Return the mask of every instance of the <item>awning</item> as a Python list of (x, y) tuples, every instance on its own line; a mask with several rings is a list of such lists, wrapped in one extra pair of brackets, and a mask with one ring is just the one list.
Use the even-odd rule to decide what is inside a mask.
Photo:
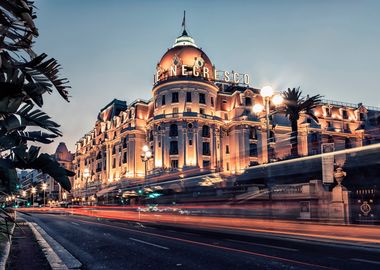
[(117, 188), (117, 186), (113, 186), (111, 187), (105, 188), (97, 192), (96, 195), (97, 197), (101, 197), (101, 196), (105, 195), (105, 194), (110, 192)]

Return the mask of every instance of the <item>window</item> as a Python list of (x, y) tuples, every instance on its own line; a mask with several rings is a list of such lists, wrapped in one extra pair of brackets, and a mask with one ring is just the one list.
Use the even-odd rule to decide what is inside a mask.
[(170, 141), (170, 145), (169, 154), (172, 155), (177, 155), (178, 153), (178, 141)]
[(252, 101), (250, 97), (246, 97), (245, 100), (245, 106), (251, 106), (252, 105)]
[(274, 142), (276, 141), (274, 132), (272, 131), (270, 131), (270, 137), (268, 141), (271, 142), (275, 143)]
[(192, 139), (189, 139), (189, 145), (191, 146), (193, 143)]
[(203, 160), (203, 167), (207, 168), (211, 166), (210, 160)]
[(254, 127), (250, 127), (249, 130), (249, 139), (257, 139), (257, 135), (256, 130)]
[(192, 102), (192, 93), (190, 92), (186, 92), (186, 102)]
[(345, 149), (349, 149), (352, 148), (351, 140), (349, 138), (345, 138)]
[(326, 114), (329, 118), (331, 115), (331, 108), (326, 108)]
[(334, 139), (330, 134), (328, 137), (328, 143), (334, 143)]
[(162, 98), (162, 105), (165, 105), (166, 103), (165, 95), (163, 95)]
[(178, 136), (178, 126), (176, 124), (172, 124), (170, 125), (169, 136), (172, 137)]
[(346, 110), (344, 110), (343, 109), (342, 114), (343, 119), (348, 119), (348, 114)]
[(249, 146), (249, 156), (252, 157), (257, 157), (258, 153), (257, 152), (257, 144), (253, 143), (250, 143)]
[(191, 112), (192, 111), (190, 107), (186, 108), (187, 113), (188, 112)]
[(178, 112), (178, 108), (176, 107), (174, 108), (173, 109), (173, 114), (177, 114)]
[(364, 121), (365, 120), (365, 116), (364, 113), (360, 113), (359, 115), (360, 119), (360, 121)]
[(171, 160), (171, 168), (175, 169), (178, 168), (178, 160)]
[(202, 104), (206, 104), (206, 100), (205, 95), (204, 93), (199, 93), (199, 103)]
[(211, 97), (211, 106), (214, 106), (214, 97)]
[(210, 154), (210, 143), (208, 142), (203, 142), (202, 149), (202, 154), (205, 155), (209, 156)]
[(350, 132), (350, 128), (349, 123), (344, 123), (343, 126), (344, 131), (346, 132)]
[(228, 120), (228, 114), (226, 113), (224, 113), (224, 120)]
[(200, 108), (200, 114), (205, 114), (205, 112), (203, 108)]
[(115, 154), (116, 152), (116, 146), (113, 146), (112, 150), (112, 154)]
[(123, 163), (127, 163), (127, 152), (124, 152), (123, 155)]
[(178, 92), (173, 92), (172, 95), (172, 103), (178, 103), (179, 101), (179, 97)]
[(230, 154), (229, 145), (226, 145), (226, 154)]
[(210, 130), (209, 126), (205, 125), (202, 127), (202, 137), (210, 137)]
[(113, 158), (112, 167), (113, 168), (117, 167), (116, 166), (116, 158)]
[(226, 170), (229, 171), (230, 170), (229, 167), (229, 162), (227, 162), (226, 165)]

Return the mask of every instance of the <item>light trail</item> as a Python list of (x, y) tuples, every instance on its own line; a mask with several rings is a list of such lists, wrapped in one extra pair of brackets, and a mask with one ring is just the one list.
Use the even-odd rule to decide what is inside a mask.
[(226, 251), (230, 251), (235, 252), (242, 253), (255, 256), (262, 257), (278, 261), (310, 267), (313, 267), (323, 269), (329, 269), (331, 270), (336, 268), (328, 267), (316, 264), (285, 258), (277, 256), (271, 255), (240, 249), (228, 247), (220, 245), (206, 243), (182, 238), (165, 235), (149, 232), (138, 230), (134, 230), (129, 228), (118, 226), (107, 224), (97, 222), (87, 221), (81, 220), (81, 222), (91, 224), (115, 228), (132, 232), (152, 236), (172, 240), (186, 243), (201, 246), (209, 247)]
[(181, 215), (169, 213), (123, 211), (119, 209), (97, 209), (85, 208), (59, 209), (55, 210), (38, 208), (34, 209), (30, 208), (21, 209), (20, 207), (19, 211), (34, 212), (60, 212), (70, 214), (118, 220), (123, 220), (162, 224), (194, 226), (198, 228), (213, 229), (236, 230), (240, 231), (271, 234), (281, 236), (309, 238), (350, 242), (354, 242), (357, 244), (373, 244), (380, 245), (380, 228), (375, 226), (357, 225), (339, 225), (295, 222), (282, 220), (272, 220), (245, 218), (229, 217), (197, 216)]

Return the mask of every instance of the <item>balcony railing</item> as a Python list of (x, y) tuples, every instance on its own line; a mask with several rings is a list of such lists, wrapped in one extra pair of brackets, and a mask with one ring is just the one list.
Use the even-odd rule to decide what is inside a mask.
[(212, 120), (216, 120), (221, 121), (222, 119), (221, 117), (204, 114), (199, 113), (195, 112), (184, 112), (182, 113), (178, 113), (164, 114), (160, 114), (153, 117), (153, 120), (156, 120), (168, 118), (187, 117), (198, 117), (207, 119)]

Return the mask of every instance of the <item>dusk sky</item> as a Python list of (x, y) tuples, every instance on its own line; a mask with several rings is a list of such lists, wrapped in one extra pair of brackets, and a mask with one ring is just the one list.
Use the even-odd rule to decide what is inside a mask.
[(251, 85), (258, 88), (270, 83), (278, 92), (290, 87), (300, 86), (305, 94), (321, 94), (327, 99), (356, 103), (362, 102), (367, 105), (380, 106), (379, 84), (380, 72), (380, 1), (335, 1), (331, 0), (307, 1), (302, 0), (254, 1), (190, 1), (54, 0), (35, 0), (38, 18), (36, 22), (41, 36), (35, 40), (36, 51), (58, 59), (62, 66), (62, 75), (68, 78), (72, 87), (70, 103), (66, 103), (57, 93), (45, 96), (44, 110), (56, 121), (62, 125), (63, 137), (43, 149), (52, 153), (60, 141), (65, 141), (70, 150), (74, 150), (75, 142), (93, 128), (99, 110), (114, 98), (125, 100), (129, 103), (138, 98), (150, 99), (155, 65), (181, 32), (182, 15), (185, 9), (188, 31), (218, 69), (248, 73), (251, 77)]

